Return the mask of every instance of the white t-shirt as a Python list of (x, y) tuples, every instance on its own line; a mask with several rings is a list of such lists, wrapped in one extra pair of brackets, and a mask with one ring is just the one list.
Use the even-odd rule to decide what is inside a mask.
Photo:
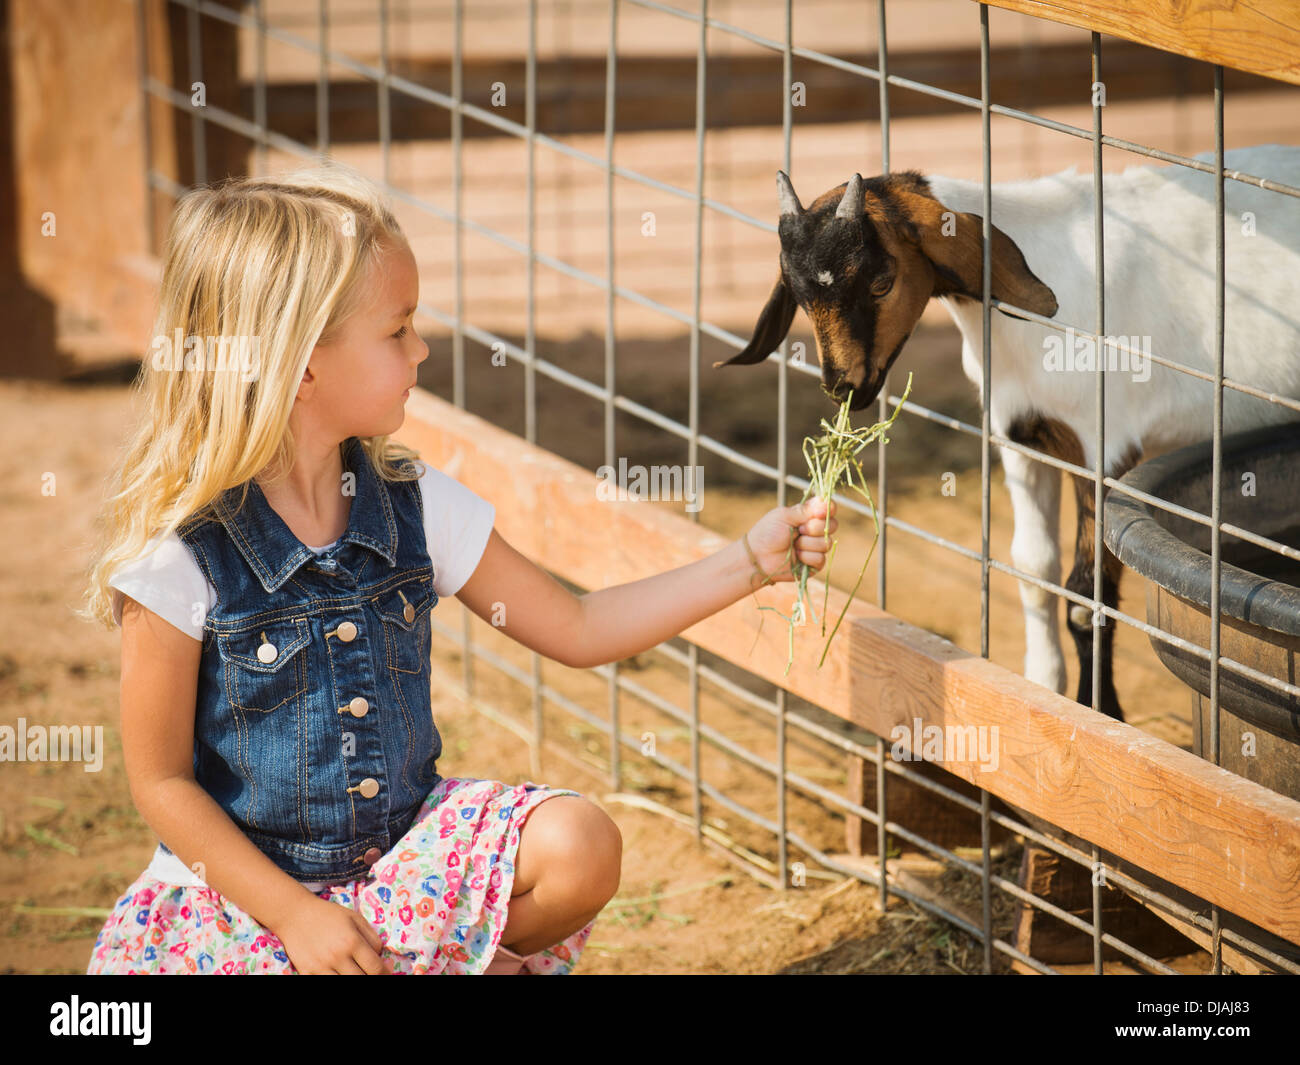
[[(488, 542), (495, 518), (495, 506), (450, 476), (422, 462), (423, 471), (418, 481), (422, 492), (427, 549), (434, 568), (434, 589), (440, 598), (454, 596), (474, 572)], [(165, 538), (151, 538), (140, 558), (122, 567), (108, 583), (114, 590), (112, 608), (115, 623), (120, 624), (123, 595), (129, 596), (196, 640), (202, 640), (203, 621), (217, 601), (215, 592), (187, 547), (174, 532)], [(336, 542), (318, 547), (305, 545), (319, 555)]]
[[(455, 479), (422, 462), (423, 470), (419, 482), (422, 496), (427, 549), (434, 568), (434, 589), (440, 598), (454, 596), (474, 572), (484, 552), (494, 523), (495, 507)], [(215, 591), (181, 539), (175, 534), (150, 540), (140, 558), (121, 568), (109, 583), (113, 590), (113, 618), (120, 625), (123, 595), (129, 596), (196, 640), (202, 640), (204, 619), (217, 601)], [(203, 881), (193, 874), (179, 857), (158, 846), (147, 872), (164, 883), (183, 886), (203, 886)], [(326, 883), (299, 881), (310, 890), (319, 891)], [(319, 555), (337, 542), (318, 547), (305, 545)]]

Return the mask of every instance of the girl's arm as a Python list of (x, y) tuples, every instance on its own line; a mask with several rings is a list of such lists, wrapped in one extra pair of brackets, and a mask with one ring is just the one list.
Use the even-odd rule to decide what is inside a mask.
[(280, 937), (299, 972), (381, 972), (381, 943), (376, 932), (359, 915), (317, 897), (276, 866), (245, 835), (193, 776), (193, 733), (201, 644), (127, 596), (122, 609), (121, 711), (123, 756), (133, 801), (143, 818), (165, 843), (193, 871), (199, 862), (199, 876), (212, 888)]
[[(648, 578), (576, 596), (517, 551), (494, 530), (476, 570), (456, 596), (476, 614), (531, 649), (574, 668), (588, 668), (629, 657), (653, 647), (749, 594), (760, 584), (747, 550), (739, 539), (705, 559)], [(762, 569), (777, 581), (793, 581), (786, 554), (794, 534), (797, 559), (819, 571), (829, 546), (826, 536), (837, 528), (833, 502), (828, 516), (826, 501), (814, 498), (805, 503), (770, 511), (748, 532), (748, 541)]]

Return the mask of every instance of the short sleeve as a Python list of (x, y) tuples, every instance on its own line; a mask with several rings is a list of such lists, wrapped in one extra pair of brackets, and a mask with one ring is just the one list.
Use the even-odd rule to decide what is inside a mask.
[(422, 463), (424, 470), (419, 480), (422, 495), (427, 548), (434, 568), (434, 587), (439, 597), (455, 596), (474, 572), (488, 543), (495, 519), (494, 505), (442, 471)]
[(173, 533), (165, 537), (150, 540), (141, 556), (119, 569), (109, 582), (113, 590), (113, 617), (120, 626), (124, 595), (132, 598), (196, 640), (203, 639), (203, 620), (215, 604), (215, 592), (184, 543)]

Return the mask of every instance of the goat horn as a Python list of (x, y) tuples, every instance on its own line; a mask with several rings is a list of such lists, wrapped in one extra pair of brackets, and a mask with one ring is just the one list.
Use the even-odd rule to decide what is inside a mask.
[(835, 217), (852, 220), (862, 216), (864, 209), (862, 177), (855, 173), (849, 182), (843, 197), (836, 211)]
[(782, 216), (802, 214), (804, 210), (787, 175), (782, 171), (777, 172), (777, 185), (780, 204), (780, 212)]

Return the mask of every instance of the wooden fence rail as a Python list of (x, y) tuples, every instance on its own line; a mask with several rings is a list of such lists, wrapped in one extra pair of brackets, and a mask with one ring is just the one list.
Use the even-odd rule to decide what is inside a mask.
[[(682, 637), (878, 735), (887, 737), (896, 726), (998, 726), (997, 768), (983, 768), (977, 760), (941, 763), (944, 769), (1292, 942), (1300, 942), (1300, 803), (1252, 783), (1127, 724), (1119, 723), (866, 603), (853, 602), (820, 670), (821, 641), (796, 632), (794, 665), (785, 677), (788, 635), (783, 624), (758, 625), (766, 614), (749, 597), (686, 630)], [(440, 469), (451, 465), (458, 478), (497, 506), (496, 528), (511, 544), (545, 568), (589, 590), (629, 582), (690, 563), (723, 548), (729, 541), (683, 517), (637, 503), (598, 500), (596, 475), (421, 390), (413, 391), (399, 438)], [(758, 592), (758, 602), (787, 609), (791, 584)], [(847, 594), (831, 588), (829, 614), (838, 618)]]

